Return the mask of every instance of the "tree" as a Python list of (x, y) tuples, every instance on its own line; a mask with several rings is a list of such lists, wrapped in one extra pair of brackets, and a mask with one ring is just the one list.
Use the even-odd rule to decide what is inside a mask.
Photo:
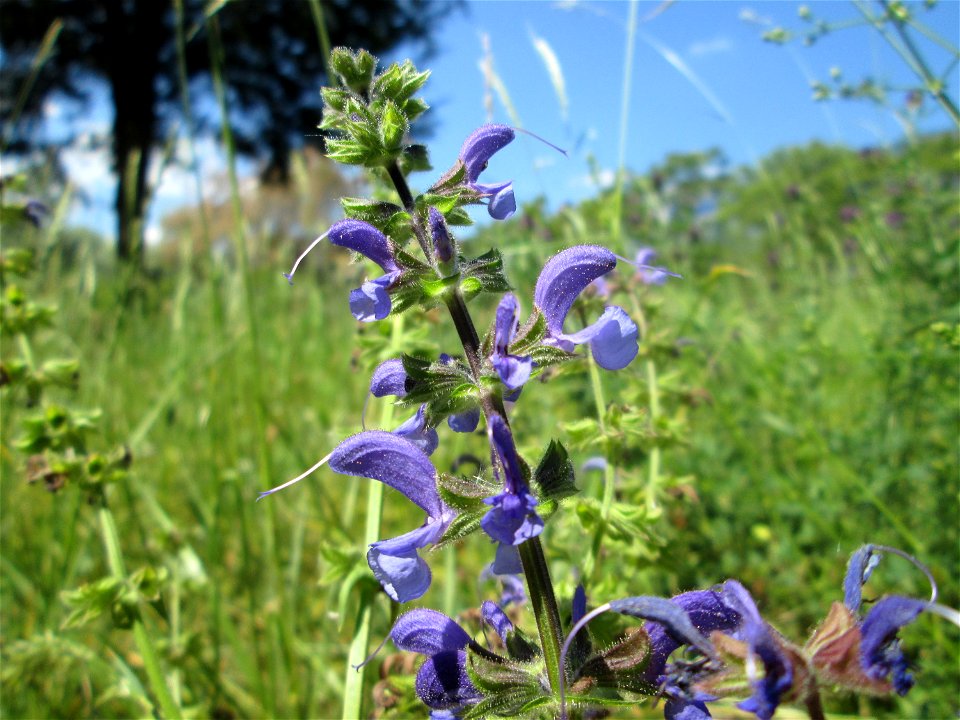
[[(212, 86), (207, 34), (209, 12), (214, 12), (224, 52), (224, 77), (234, 115), (229, 119), (239, 152), (265, 159), (264, 179), (285, 183), (290, 149), (321, 139), (310, 136), (319, 121), (321, 109), (319, 87), (326, 82), (321, 36), (325, 29), (333, 45), (361, 46), (377, 54), (410, 40), (429, 53), (432, 48), (430, 34), (456, 4), (414, 0), (320, 0), (323, 26), (314, 21), (315, 3), (304, 0), (253, 0), (213, 3), (202, 0), (40, 0), (4, 0), (0, 17), (0, 47), (4, 54), (4, 71), (0, 76), (0, 119), (7, 123), (20, 121), (6, 151), (21, 152), (38, 146), (38, 119), (46, 99), (59, 93), (83, 100), (91, 78), (108, 84), (113, 110), (112, 156), (116, 175), (117, 254), (120, 259), (138, 262), (142, 259), (142, 228), (148, 202), (147, 171), (153, 151), (164, 140), (182, 111), (177, 37), (184, 38), (182, 63), (193, 97), (209, 95)], [(13, 100), (29, 76), (41, 39), (57, 19), (63, 23), (53, 51), (38, 74), (22, 109), (16, 109)], [(217, 125), (198, 112), (198, 132), (211, 132)]]

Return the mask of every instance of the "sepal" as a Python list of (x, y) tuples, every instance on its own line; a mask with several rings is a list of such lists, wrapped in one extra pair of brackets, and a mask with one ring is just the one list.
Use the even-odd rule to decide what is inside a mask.
[(511, 289), (504, 273), (502, 256), (498, 250), (493, 249), (476, 258), (468, 259), (461, 256), (459, 263), (461, 279), (460, 284), (461, 290), (468, 301), (481, 292), (494, 293), (504, 292)]
[(626, 638), (588, 659), (579, 669), (576, 674), (576, 679), (571, 687), (571, 693), (584, 693), (594, 688), (604, 688), (649, 695), (656, 693), (656, 688), (644, 679), (644, 671), (649, 661), (651, 645), (647, 633), (641, 628), (629, 634)]
[(558, 502), (577, 493), (573, 464), (570, 460), (567, 452), (561, 443), (552, 439), (533, 474), (533, 482), (538, 490), (538, 494), (543, 500)]
[(377, 63), (377, 58), (365, 50), (355, 52), (345, 47), (336, 47), (331, 51), (330, 60), (330, 67), (341, 79), (346, 86), (357, 93), (362, 94), (368, 91), (373, 81)]

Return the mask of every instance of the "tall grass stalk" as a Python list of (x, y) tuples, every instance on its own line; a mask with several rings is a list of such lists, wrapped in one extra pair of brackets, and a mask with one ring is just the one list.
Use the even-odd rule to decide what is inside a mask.
[[(161, 713), (166, 720), (178, 720), (182, 717), (179, 707), (174, 701), (163, 674), (157, 652), (149, 633), (146, 628), (138, 606), (132, 628), (136, 645), (142, 658), (149, 685), (157, 700)], [(126, 570), (115, 520), (108, 504), (105, 494), (101, 489), (97, 511), (102, 539), (112, 577), (121, 582), (127, 582)]]

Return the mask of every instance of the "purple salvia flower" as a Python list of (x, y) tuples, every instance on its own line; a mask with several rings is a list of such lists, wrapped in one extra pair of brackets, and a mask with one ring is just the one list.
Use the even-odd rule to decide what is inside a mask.
[(399, 618), (391, 631), (391, 638), (399, 649), (423, 654), (428, 658), (418, 671), (415, 686), (418, 697), (431, 709), (456, 711), (479, 699), (480, 695), (468, 677), (466, 670), (466, 648), (471, 642), (470, 636), (453, 620), (438, 611), (422, 608), (406, 613)]
[(564, 321), (577, 297), (592, 281), (613, 269), (618, 258), (607, 249), (597, 245), (579, 245), (562, 251), (547, 261), (537, 280), (534, 296), (535, 304), (546, 319), (548, 337), (544, 342), (572, 353), (575, 345), (588, 343), (598, 365), (609, 370), (621, 369), (630, 363), (638, 353), (638, 328), (623, 309), (617, 306), (608, 306), (598, 321), (576, 333), (566, 334), (563, 330)]
[(398, 537), (373, 543), (367, 555), (368, 563), (387, 594), (396, 601), (405, 602), (419, 598), (425, 593), (431, 583), (431, 572), (425, 561), (419, 557), (418, 550), (438, 541), (455, 516), (455, 511), (444, 504), (437, 491), (437, 472), (427, 456), (420, 448), (395, 434), (382, 431), (366, 431), (353, 436), (342, 442), (329, 457), (329, 466), (338, 473), (377, 480), (397, 490), (425, 511), (427, 516), (423, 526)]
[(511, 604), (521, 605), (525, 603), (528, 599), (523, 581), (518, 574), (507, 574), (499, 576), (502, 584), (502, 588), (500, 604), (505, 607)]
[(521, 470), (520, 462), (510, 430), (505, 421), (498, 415), (492, 415), (489, 420), (488, 429), (491, 447), (503, 472), (505, 491), (483, 501), (492, 507), (481, 520), (481, 528), (496, 541), (511, 545), (518, 545), (531, 538), (539, 535), (543, 528), (543, 520), (535, 513), (536, 498), (530, 493)]
[(906, 695), (914, 683), (912, 675), (908, 671), (908, 663), (903, 653), (897, 634), (900, 628), (914, 621), (920, 613), (927, 609), (929, 605), (926, 601), (900, 596), (889, 596), (881, 599), (874, 605), (864, 619), (860, 627), (861, 633), (860, 658), (862, 667), (867, 676), (875, 680), (884, 680), (889, 676), (895, 691), (901, 696)]
[(847, 570), (844, 581), (844, 605), (853, 613), (858, 613), (862, 600), (862, 586), (866, 583), (873, 571), (879, 563), (881, 556), (872, 545), (864, 545), (852, 554), (848, 563)]
[(350, 292), (350, 309), (355, 318), (363, 322), (384, 319), (390, 313), (391, 305), (388, 290), (401, 273), (401, 269), (397, 264), (388, 239), (374, 226), (359, 220), (347, 219), (335, 223), (328, 232), (328, 237), (333, 244), (350, 249), (363, 255), (379, 265), (386, 274), (372, 281), (365, 281), (361, 287)]
[(518, 326), (518, 303), (514, 293), (507, 293), (502, 299), (496, 311), (494, 331), (494, 347), (490, 360), (504, 385), (510, 390), (514, 390), (520, 387), (529, 379), (533, 365), (530, 356), (516, 356), (508, 353), (508, 348), (514, 337)]
[(723, 586), (721, 592), (725, 604), (741, 615), (742, 623), (738, 633), (747, 644), (747, 671), (749, 675), (754, 663), (753, 658), (759, 658), (763, 666), (763, 678), (752, 682), (754, 693), (750, 698), (738, 704), (739, 709), (754, 713), (759, 720), (771, 720), (783, 695), (791, 688), (793, 681), (793, 669), (789, 659), (778, 644), (770, 628), (762, 618), (749, 592), (738, 581), (728, 580)]
[(489, 198), (488, 211), (493, 219), (502, 220), (509, 218), (516, 210), (516, 202), (513, 191), (512, 181), (490, 184), (479, 184), (477, 180), (493, 155), (512, 141), (515, 136), (514, 130), (508, 126), (496, 124), (488, 124), (479, 128), (471, 134), (463, 144), (459, 156), (465, 167), (468, 187)]
[(407, 377), (402, 362), (398, 357), (383, 362), (375, 369), (371, 377), (369, 391), (375, 397), (382, 397), (390, 395), (402, 398), (406, 393), (405, 385)]

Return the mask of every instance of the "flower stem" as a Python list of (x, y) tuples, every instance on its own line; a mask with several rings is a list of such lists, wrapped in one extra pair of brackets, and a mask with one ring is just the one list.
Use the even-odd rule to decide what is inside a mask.
[[(174, 701), (167, 686), (154, 645), (139, 613), (139, 607), (133, 621), (134, 639), (143, 662), (149, 685), (158, 702), (162, 716), (168, 720), (178, 720), (181, 716), (180, 709)], [(101, 489), (98, 500), (98, 517), (108, 564), (112, 577), (122, 582), (127, 580), (125, 567), (115, 520), (107, 502), (105, 492)]]
[(562, 644), (562, 627), (560, 621), (559, 612), (544, 552), (538, 536), (524, 542), (518, 547), (530, 598), (537, 625), (551, 689), (555, 694), (560, 692), (560, 655)]

